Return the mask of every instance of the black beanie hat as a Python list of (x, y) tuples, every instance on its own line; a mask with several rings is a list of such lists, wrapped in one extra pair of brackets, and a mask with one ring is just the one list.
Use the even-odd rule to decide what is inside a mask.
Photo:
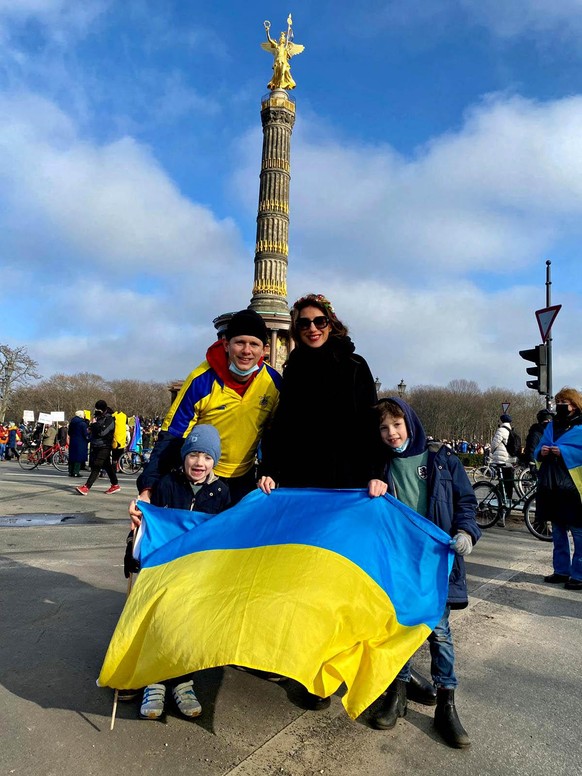
[(256, 337), (266, 345), (268, 338), (267, 329), (263, 319), (258, 313), (250, 309), (244, 309), (234, 314), (228, 323), (225, 333), (226, 340), (230, 340), (232, 337), (243, 335)]
[(95, 409), (104, 412), (107, 410), (107, 405), (106, 401), (102, 400), (98, 400), (95, 404)]

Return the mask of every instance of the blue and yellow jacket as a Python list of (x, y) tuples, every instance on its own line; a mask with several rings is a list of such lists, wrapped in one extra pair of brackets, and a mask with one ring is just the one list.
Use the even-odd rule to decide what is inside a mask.
[(245, 385), (233, 380), (228, 369), (228, 362), (222, 341), (217, 341), (207, 350), (207, 359), (190, 373), (166, 416), (159, 436), (147, 467), (138, 480), (137, 485), (139, 490), (153, 486), (163, 474), (181, 463), (179, 451), (183, 440), (198, 423), (213, 425), (220, 434), (222, 450), (220, 461), (215, 463), (214, 469), (218, 477), (230, 478), (242, 476), (251, 470), (255, 462), (256, 450), (264, 430), (271, 421), (278, 404), (281, 379), (279, 373), (263, 361), (259, 369)]

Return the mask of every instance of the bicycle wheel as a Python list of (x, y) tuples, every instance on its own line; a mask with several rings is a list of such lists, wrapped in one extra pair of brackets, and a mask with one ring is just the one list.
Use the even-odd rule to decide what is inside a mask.
[(473, 491), (477, 500), (477, 505), (476, 520), (480, 528), (486, 529), (494, 525), (500, 518), (503, 512), (503, 505), (501, 495), (496, 487), (490, 482), (486, 480), (476, 482), (473, 486)]
[(550, 521), (541, 520), (536, 514), (536, 497), (534, 493), (526, 501), (524, 507), (524, 518), (526, 526), (530, 532), (534, 536), (539, 540), (548, 542), (552, 541), (552, 529)]
[(141, 467), (141, 459), (138, 453), (126, 452), (120, 458), (119, 462), (120, 470), (123, 474), (134, 475), (140, 471)]
[(25, 470), (31, 470), (37, 467), (42, 459), (42, 451), (38, 448), (36, 449), (28, 449), (21, 452), (18, 461), (21, 468)]
[(52, 457), (52, 463), (55, 468), (59, 471), (68, 471), (68, 453), (62, 449), (55, 452)]
[(476, 483), (483, 480), (491, 480), (495, 477), (495, 473), (490, 465), (484, 465), (474, 469), (472, 473), (473, 482)]
[(515, 482), (516, 488), (519, 494), (524, 498), (526, 498), (533, 493), (537, 484), (537, 475), (528, 468), (522, 470)]

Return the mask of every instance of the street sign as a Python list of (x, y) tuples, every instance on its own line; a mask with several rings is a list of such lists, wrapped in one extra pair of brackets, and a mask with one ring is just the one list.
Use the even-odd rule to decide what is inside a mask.
[(502, 414), (504, 414), (508, 413), (510, 406), (510, 402), (503, 402), (501, 406), (502, 406)]
[(560, 310), (562, 305), (555, 305), (535, 311), (535, 313), (543, 343), (546, 342), (550, 334), (552, 325)]

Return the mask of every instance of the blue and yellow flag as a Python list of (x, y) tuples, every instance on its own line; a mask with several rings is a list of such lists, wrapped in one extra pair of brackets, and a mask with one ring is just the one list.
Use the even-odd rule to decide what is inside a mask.
[(346, 683), (343, 705), (353, 719), (375, 700), (384, 690), (437, 624), (445, 609), (452, 556), (449, 535), (392, 497), (370, 498), (365, 490), (278, 489), (268, 496), (257, 489), (234, 507), (216, 516), (180, 510), (163, 509), (139, 502), (145, 518), (139, 553), (142, 569), (124, 608), (105, 657), (98, 684), (120, 689), (138, 687), (198, 670), (231, 664), (278, 673), (296, 680), (313, 693), (326, 698)]
[(558, 440), (554, 440), (554, 423), (552, 422), (546, 424), (542, 437), (533, 453), (537, 460), (542, 446), (558, 446), (569, 473), (582, 499), (582, 426), (578, 425), (574, 426), (567, 431), (558, 436)]

